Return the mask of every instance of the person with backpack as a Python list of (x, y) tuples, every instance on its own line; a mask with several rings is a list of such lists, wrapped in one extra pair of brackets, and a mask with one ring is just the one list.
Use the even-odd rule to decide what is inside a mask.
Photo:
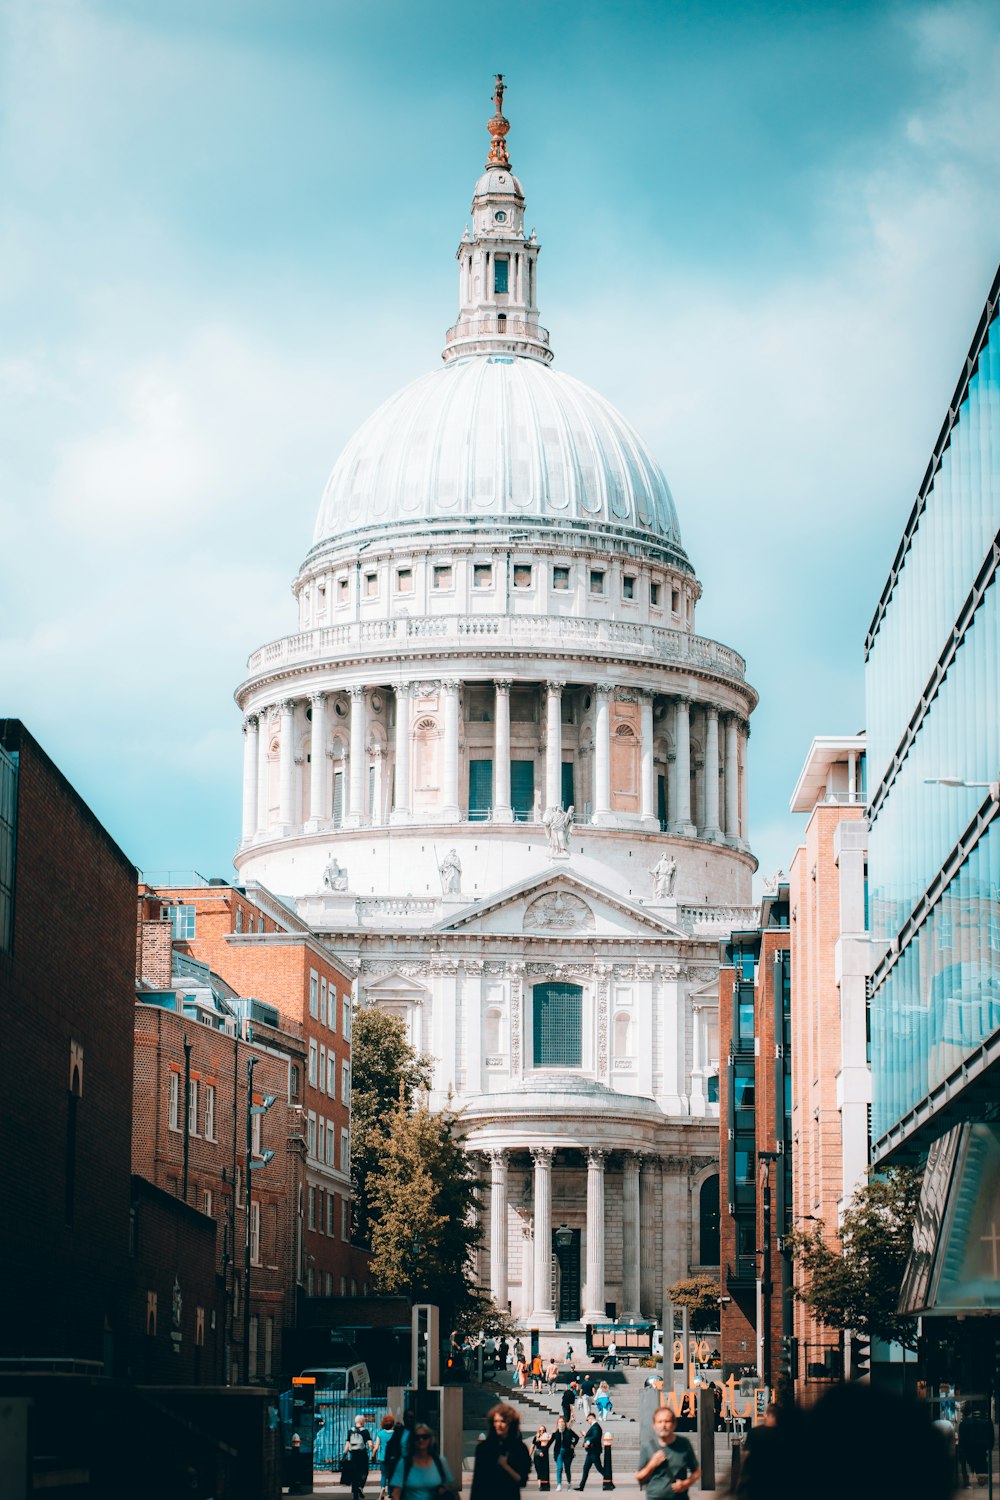
[(390, 1500), (447, 1500), (455, 1495), (455, 1481), (445, 1458), (438, 1452), (434, 1433), (425, 1423), (417, 1422), (413, 1428), (409, 1451), (397, 1465), (390, 1482)]
[(370, 1433), (365, 1424), (365, 1417), (360, 1413), (355, 1416), (355, 1423), (348, 1433), (344, 1448), (344, 1482), (350, 1486), (353, 1500), (362, 1500), (363, 1491), (369, 1472), (369, 1462), (373, 1447), (373, 1441)]

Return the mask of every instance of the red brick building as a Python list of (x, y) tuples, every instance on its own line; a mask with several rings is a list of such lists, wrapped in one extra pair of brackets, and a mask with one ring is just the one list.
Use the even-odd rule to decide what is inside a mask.
[(294, 913), (259, 886), (243, 891), (220, 880), (194, 885), (141, 889), (142, 970), (148, 982), (163, 965), (168, 930), (174, 952), (205, 962), (239, 997), (253, 998), (275, 1008), (282, 1032), (300, 1039), (305, 1055), (300, 1075), (291, 1079), (301, 1109), (306, 1155), (302, 1235), (302, 1291), (307, 1296), (345, 1296), (368, 1294), (368, 1256), (351, 1245), (350, 1188), (350, 1069), (351, 979)]
[(216, 1219), (138, 1176), (131, 1177), (131, 1246), (133, 1273), (131, 1285), (129, 1365), (131, 1376), (144, 1384), (223, 1384), (224, 1289), (216, 1267)]
[(0, 1217), (0, 1255), (7, 1291), (0, 1327), (0, 1356), (91, 1362), (96, 1372), (121, 1373), (125, 1363), (129, 1266), (130, 1123), (132, 1098), (133, 974), (135, 868), (19, 720), (0, 718), (0, 990), (5, 1031), (0, 1054), (0, 1128), (4, 1165), (3, 1213)]
[(724, 1376), (735, 1370), (757, 1373), (763, 1384), (774, 1385), (778, 1378), (782, 1337), (792, 1331), (791, 1268), (783, 1243), (792, 1226), (791, 1121), (792, 1058), (791, 1053), (790, 947), (788, 885), (780, 879), (761, 902), (760, 926), (731, 934), (720, 973), (720, 1055), (728, 1060), (720, 1078), (720, 1182), (721, 1342)]
[[(303, 1042), (268, 1022), (263, 1007), (257, 1008), (249, 1025), (229, 1012), (227, 997), (206, 966), (178, 956), (170, 990), (140, 989), (135, 1010), (135, 1103), (132, 1139), (133, 1171), (214, 1221), (217, 1227), (216, 1267), (223, 1293), (222, 1373), (234, 1382), (275, 1378), (279, 1372), (282, 1328), (295, 1324), (301, 1275), (305, 1152), (302, 1111), (295, 1097), (304, 1064)], [(249, 1212), (247, 1200), (248, 1065), (252, 1062), (252, 1106), (267, 1112), (249, 1115), (251, 1134)], [(176, 1330), (160, 1317), (154, 1337), (163, 1340)], [(247, 1245), (250, 1262), (249, 1318), (245, 1314)], [(180, 1331), (195, 1339), (194, 1322)]]
[[(871, 962), (866, 906), (867, 840), (864, 788), (865, 736), (819, 737), (812, 744), (791, 799), (791, 811), (808, 815), (803, 841), (792, 860), (789, 877), (792, 950), (792, 1042), (795, 1068), (792, 1113), (795, 1216), (799, 1228), (821, 1225), (826, 1242), (837, 1248), (840, 1218), (855, 1189), (866, 1180), (869, 1156), (870, 1067), (868, 1061), (867, 983)], [(816, 1321), (805, 1303), (794, 1303), (798, 1374), (796, 1393), (799, 1401), (814, 1402), (841, 1371), (840, 1335)]]

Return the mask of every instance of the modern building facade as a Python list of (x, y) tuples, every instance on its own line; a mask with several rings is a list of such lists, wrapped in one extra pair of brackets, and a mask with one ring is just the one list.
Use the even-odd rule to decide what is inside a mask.
[(788, 886), (780, 874), (768, 882), (755, 924), (733, 932), (724, 947), (719, 979), (720, 1042), (727, 1063), (721, 1078), (720, 1150), (721, 1344), (724, 1376), (754, 1372), (767, 1387), (777, 1382), (780, 1342), (792, 1332), (791, 1266), (783, 1244), (792, 1227), (791, 1105), (794, 1058), (791, 1042), (791, 978)]
[(481, 1280), (537, 1326), (661, 1308), (663, 1286), (701, 1264), (699, 1201), (704, 1181), (717, 1173), (717, 942), (747, 911), (754, 860), (747, 844), (747, 734), (755, 697), (737, 652), (695, 633), (700, 586), (682, 545), (676, 511), (661, 469), (628, 422), (597, 393), (553, 369), (550, 336), (539, 322), (538, 239), (525, 231), (523, 188), (511, 170), (498, 80), (487, 165), (474, 190), (471, 227), (458, 244), (459, 310), (438, 368), (392, 397), (351, 439), (328, 480), (311, 547), (295, 582), (297, 631), (254, 652), (236, 698), (244, 716), (243, 839), (235, 860), (242, 879), (282, 893), (331, 949), (357, 966), (358, 999), (403, 1016), (414, 1044), (435, 1056), (432, 1102), (456, 1098), (487, 1178)]
[(922, 1267), (907, 1289), (907, 1305), (931, 1328), (937, 1316), (963, 1316), (942, 1339), (943, 1377), (996, 1381), (994, 1339), (1000, 1307), (997, 1210), (1000, 1170), (1000, 731), (997, 695), (1000, 668), (1000, 340), (998, 272), (868, 634), (866, 652), (870, 912), (877, 959), (872, 977), (873, 1154), (876, 1164), (927, 1159), (920, 1247)]
[[(867, 1180), (869, 1149), (870, 1068), (868, 1057), (867, 977), (870, 969), (870, 944), (867, 932), (867, 823), (865, 815), (865, 736), (819, 737), (812, 743), (790, 801), (791, 811), (808, 817), (802, 842), (790, 863), (789, 882), (791, 953), (791, 1035), (792, 1059), (791, 1159), (794, 1228), (805, 1230), (822, 1221), (824, 1237), (835, 1247), (842, 1213), (855, 1190)], [(803, 1302), (793, 1302), (800, 1400), (816, 1400), (840, 1366), (840, 1335), (817, 1321)]]

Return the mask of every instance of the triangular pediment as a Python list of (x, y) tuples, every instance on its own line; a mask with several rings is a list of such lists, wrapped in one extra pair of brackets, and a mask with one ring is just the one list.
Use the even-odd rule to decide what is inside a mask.
[(678, 940), (689, 936), (682, 929), (641, 906), (566, 869), (554, 866), (500, 892), (487, 902), (470, 905), (440, 921), (433, 930), (438, 933), (487, 934), (514, 934), (527, 936), (580, 937), (641, 937)]

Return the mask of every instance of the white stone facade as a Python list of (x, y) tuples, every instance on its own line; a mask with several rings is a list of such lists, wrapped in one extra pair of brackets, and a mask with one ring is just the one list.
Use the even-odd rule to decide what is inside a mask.
[(241, 876), (295, 899), (300, 914), (359, 970), (359, 998), (402, 1015), (415, 1044), (435, 1056), (434, 1102), (455, 1094), (484, 1167), (482, 1279), (528, 1321), (543, 1327), (604, 1313), (656, 1313), (665, 1284), (699, 1264), (699, 1190), (717, 1162), (717, 980), (719, 939), (747, 915), (754, 861), (747, 844), (747, 734), (755, 697), (737, 652), (694, 633), (699, 586), (681, 544), (675, 509), (662, 473), (627, 422), (594, 392), (551, 369), (548, 336), (537, 322), (537, 240), (523, 237), (523, 195), (506, 159), (499, 95), (490, 164), (473, 197), (473, 230), (459, 245), (461, 310), (440, 369), (388, 401), (346, 448), (323, 497), (314, 543), (296, 580), (299, 633), (256, 650), (236, 697), (244, 715), (243, 839), (236, 860)]

